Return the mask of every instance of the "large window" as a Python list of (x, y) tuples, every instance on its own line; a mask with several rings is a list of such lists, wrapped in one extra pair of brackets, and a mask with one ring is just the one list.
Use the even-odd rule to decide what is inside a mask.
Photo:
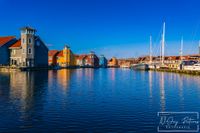
[(30, 39), (29, 37), (29, 43), (33, 42), (32, 41), (31, 37)]

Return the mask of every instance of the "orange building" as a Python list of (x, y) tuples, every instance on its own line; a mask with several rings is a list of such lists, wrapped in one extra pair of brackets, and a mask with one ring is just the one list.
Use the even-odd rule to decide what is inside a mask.
[(113, 57), (108, 61), (108, 67), (118, 67), (119, 65), (118, 66), (118, 62), (117, 58)]

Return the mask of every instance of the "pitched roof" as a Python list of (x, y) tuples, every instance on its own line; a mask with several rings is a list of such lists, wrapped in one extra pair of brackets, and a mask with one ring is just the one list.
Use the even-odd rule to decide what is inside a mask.
[(58, 55), (56, 55), (60, 57), (63, 56), (63, 51), (59, 51)]
[(8, 36), (6, 37), (0, 37), (0, 47), (7, 43), (16, 37), (12, 36)]
[(21, 39), (18, 40), (13, 44), (8, 48), (16, 48), (21, 47)]
[(51, 50), (48, 52), (48, 56), (54, 56), (60, 51), (56, 50)]
[(85, 54), (81, 54), (83, 55), (78, 55), (78, 59), (77, 57), (78, 60), (82, 60), (88, 55)]

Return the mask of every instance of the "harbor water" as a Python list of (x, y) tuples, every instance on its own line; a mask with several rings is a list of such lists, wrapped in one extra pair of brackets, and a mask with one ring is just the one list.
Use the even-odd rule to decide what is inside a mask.
[(200, 77), (181, 74), (160, 72), (148, 71), (137, 71), (129, 69), (112, 68), (106, 69), (94, 69), (68, 69), (43, 71), (21, 72), (0, 72), (0, 132), (86, 132), (135, 132), (140, 133), (144, 132), (153, 133), (157, 132), (157, 128), (159, 121), (157, 114), (158, 112), (167, 111), (173, 112), (180, 111), (200, 112)]

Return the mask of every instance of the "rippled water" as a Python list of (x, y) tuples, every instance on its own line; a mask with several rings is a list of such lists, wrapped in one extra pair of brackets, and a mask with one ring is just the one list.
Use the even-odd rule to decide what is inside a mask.
[(162, 111), (195, 111), (199, 112), (200, 108), (200, 77), (196, 76), (181, 75), (172, 73), (135, 71), (127, 69), (80, 69), (68, 70), (65, 69), (57, 71), (44, 71), (0, 73), (0, 132), (74, 132), (144, 132), (153, 133), (157, 132), (158, 121), (157, 112)]

